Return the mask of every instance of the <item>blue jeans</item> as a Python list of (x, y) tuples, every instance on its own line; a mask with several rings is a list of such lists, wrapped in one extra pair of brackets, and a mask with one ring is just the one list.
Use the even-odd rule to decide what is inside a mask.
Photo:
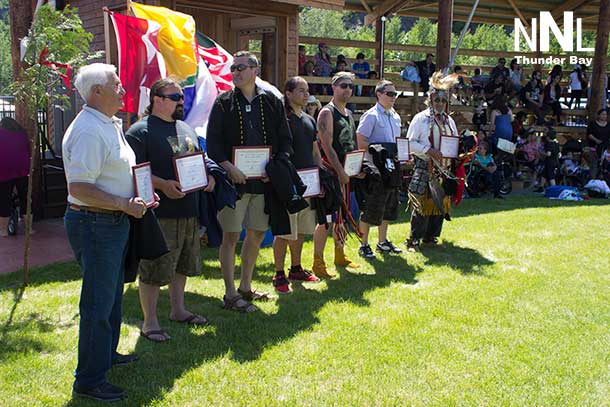
[(123, 266), (129, 233), (129, 220), (126, 214), (116, 215), (78, 211), (68, 208), (64, 220), (68, 238), (76, 259), (81, 267), (83, 278), (79, 307), (80, 315), (78, 350), (78, 363), (75, 373), (75, 385), (81, 388), (93, 388), (105, 382), (107, 371), (111, 368), (112, 358), (116, 351), (120, 334), (124, 271)]

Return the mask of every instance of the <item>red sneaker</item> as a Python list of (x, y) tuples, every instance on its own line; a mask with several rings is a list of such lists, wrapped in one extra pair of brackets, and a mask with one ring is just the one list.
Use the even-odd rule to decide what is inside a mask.
[(285, 275), (275, 275), (277, 276), (273, 277), (272, 282), (276, 292), (279, 294), (287, 294), (292, 292), (289, 282), (286, 278)]
[(310, 272), (306, 270), (305, 270), (301, 267), (300, 266), (297, 270), (291, 269), (288, 276), (288, 279), (292, 281), (311, 282), (319, 282), (320, 280), (319, 278), (315, 276)]

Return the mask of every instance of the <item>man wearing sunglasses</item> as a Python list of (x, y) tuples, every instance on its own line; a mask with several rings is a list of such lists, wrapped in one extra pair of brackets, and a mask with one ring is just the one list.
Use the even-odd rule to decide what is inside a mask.
[[(384, 163), (384, 168), (379, 170), (382, 177), (392, 171), (400, 169), (394, 167), (393, 159), (396, 154), (396, 137), (400, 137), (401, 129), (401, 118), (393, 108), (397, 95), (396, 88), (392, 82), (383, 79), (376, 85), (375, 94), (378, 102), (361, 116), (357, 131), (358, 145), (359, 149), (367, 151), (366, 157), (370, 159), (369, 146), (373, 145), (382, 146), (390, 155), (390, 163)], [(376, 247), (377, 251), (384, 254), (393, 253), (401, 253), (400, 249), (396, 248), (387, 238), (387, 233), (389, 222), (398, 219), (398, 187), (387, 188), (381, 180), (381, 184), (372, 190), (372, 183), (367, 183), (362, 189), (364, 193), (365, 206), (360, 221), (360, 228), (363, 234), (359, 255), (367, 259), (374, 259), (375, 255), (368, 242), (370, 225), (378, 226), (379, 232), (378, 243)]]
[(452, 166), (452, 160), (442, 156), (440, 149), (442, 137), (458, 137), (457, 127), (453, 119), (449, 116), (447, 111), (449, 91), (458, 81), (459, 76), (454, 74), (444, 79), (442, 73), (438, 72), (431, 77), (429, 96), (430, 108), (415, 115), (410, 123), (407, 134), (411, 154), (414, 156), (415, 164), (414, 172), (408, 189), (409, 205), (412, 211), (410, 236), (405, 243), (409, 252), (418, 251), (421, 242), (432, 245), (437, 244), (442, 228), (443, 220), (449, 209), (450, 203), (450, 197), (443, 192), (441, 186), (441, 178), (448, 173)]
[[(353, 93), (353, 83), (354, 75), (350, 72), (338, 72), (331, 80), (333, 96), (330, 102), (320, 110), (317, 122), (319, 136), (325, 160), (337, 176), (341, 185), (345, 186), (349, 184), (350, 178), (342, 167), (347, 153), (358, 149), (355, 123), (351, 111), (346, 107), (349, 99)], [(317, 225), (314, 234), (314, 262), (312, 270), (316, 276), (323, 278), (331, 278), (335, 276), (327, 271), (323, 255), (328, 233), (325, 225)], [(356, 268), (361, 266), (345, 256), (344, 245), (335, 234), (335, 264), (340, 266)]]
[[(269, 223), (269, 215), (265, 212), (264, 183), (268, 179), (258, 180), (248, 179), (233, 163), (233, 147), (246, 146), (270, 146), (272, 155), (283, 154), (292, 155), (292, 138), (282, 101), (271, 93), (256, 86), (256, 78), (259, 71), (258, 60), (254, 54), (246, 51), (236, 53), (231, 69), (235, 88), (218, 96), (211, 111), (207, 131), (207, 146), (209, 156), (224, 168), (235, 185), (241, 197), (234, 209), (226, 207), (219, 213), (218, 218), (223, 230), (223, 239), (219, 253), (221, 267), (225, 284), (224, 308), (240, 312), (252, 312), (258, 309), (251, 300), (268, 300), (272, 297), (267, 293), (252, 289), (251, 285), (254, 268), (260, 247)], [(242, 271), (239, 287), (236, 291), (234, 279), (235, 265), (235, 252), (242, 228), (246, 228), (246, 235), (242, 248), (241, 257)]]
[[(194, 325), (206, 325), (208, 320), (187, 310), (184, 303), (184, 294), (187, 277), (201, 275), (199, 232), (199, 191), (184, 193), (176, 177), (173, 162), (174, 157), (199, 151), (197, 135), (182, 119), (184, 110), (184, 98), (180, 84), (169, 78), (157, 80), (152, 86), (150, 93), (150, 104), (146, 110), (147, 116), (130, 127), (126, 135), (128, 141), (136, 154), (137, 163), (151, 162), (153, 185), (161, 198), (159, 207), (155, 212), (170, 251), (166, 254), (154, 260), (141, 260), (139, 264), (139, 294), (144, 320), (141, 329), (141, 336), (153, 342), (164, 342), (170, 339), (170, 335), (161, 327), (157, 315), (157, 304), (161, 286), (169, 285), (170, 305), (169, 320)], [(215, 178), (208, 173), (208, 185), (204, 191), (211, 192), (215, 187)]]

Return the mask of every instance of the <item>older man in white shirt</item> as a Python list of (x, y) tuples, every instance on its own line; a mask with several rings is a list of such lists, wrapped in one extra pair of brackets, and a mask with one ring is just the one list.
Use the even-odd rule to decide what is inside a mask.
[(146, 211), (146, 205), (142, 199), (134, 196), (132, 169), (136, 162), (134, 153), (123, 135), (121, 120), (113, 116), (122, 106), (125, 92), (118, 77), (114, 66), (105, 64), (91, 64), (80, 69), (75, 81), (75, 85), (86, 104), (67, 130), (63, 140), (63, 159), (69, 192), (65, 223), (70, 243), (83, 274), (83, 280), (79, 305), (80, 317), (78, 352), (78, 361), (72, 395), (103, 401), (118, 401), (128, 396), (124, 390), (109, 383), (106, 379), (106, 374), (112, 365), (125, 364), (137, 359), (137, 355), (121, 355), (116, 352), (120, 333), (123, 286), (123, 262), (129, 234), (129, 215), (140, 219)]

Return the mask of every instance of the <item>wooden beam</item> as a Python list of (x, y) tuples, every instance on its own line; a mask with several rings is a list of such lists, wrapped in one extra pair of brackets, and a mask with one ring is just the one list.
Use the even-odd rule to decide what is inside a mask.
[(563, 11), (572, 11), (581, 6), (591, 1), (589, 0), (568, 0), (559, 5), (551, 11), (551, 14), (556, 21), (558, 20), (558, 16), (563, 21)]
[(608, 46), (608, 40), (610, 28), (610, 0), (600, 0), (599, 18), (596, 39), (595, 51), (593, 64), (592, 79), (591, 83), (597, 86), (591, 86), (591, 96), (588, 102), (589, 117), (593, 118), (602, 105), (602, 101), (606, 96), (606, 86), (599, 86), (607, 82), (603, 79), (607, 80), (605, 67), (606, 65)]
[(374, 10), (366, 15), (364, 21), (364, 25), (369, 25), (382, 16), (392, 13), (400, 8), (403, 4), (412, 1), (410, 0), (386, 0), (378, 6), (374, 8)]
[(437, 70), (445, 68), (449, 66), (449, 62), (451, 49), (451, 38), (453, 18), (453, 0), (439, 0), (438, 20), (437, 29), (436, 63)]
[(372, 11), (372, 10), (368, 4), (367, 4), (366, 0), (360, 0), (360, 2), (365, 10), (366, 12), (370, 14)]
[(513, 0), (507, 0), (517, 15), (526, 26), (527, 27), (529, 28), (530, 26), (529, 22), (523, 15)]

